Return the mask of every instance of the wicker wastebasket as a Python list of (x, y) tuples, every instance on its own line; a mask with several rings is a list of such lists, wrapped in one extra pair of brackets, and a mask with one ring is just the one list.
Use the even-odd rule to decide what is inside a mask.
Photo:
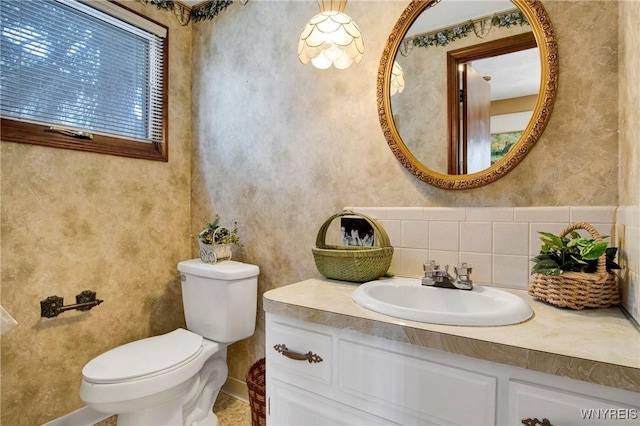
[(248, 388), (252, 420), (252, 426), (266, 426), (266, 388), (265, 373), (266, 369), (265, 364), (265, 358), (261, 358), (251, 366), (246, 376), (246, 381)]

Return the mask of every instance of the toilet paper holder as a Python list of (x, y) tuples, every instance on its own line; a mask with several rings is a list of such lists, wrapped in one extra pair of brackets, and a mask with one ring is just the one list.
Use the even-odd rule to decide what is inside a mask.
[(89, 290), (85, 290), (76, 296), (76, 304), (73, 304), (64, 306), (63, 297), (55, 296), (50, 296), (45, 299), (40, 301), (41, 309), (41, 317), (51, 318), (56, 317), (63, 312), (70, 310), (74, 310), (87, 311), (102, 303), (103, 301), (96, 298), (96, 292)]

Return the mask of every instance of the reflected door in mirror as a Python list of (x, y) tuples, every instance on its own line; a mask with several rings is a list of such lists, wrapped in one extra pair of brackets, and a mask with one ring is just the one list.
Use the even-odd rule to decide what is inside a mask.
[(462, 139), (458, 145), (462, 147), (456, 154), (456, 162), (460, 167), (456, 170), (450, 170), (450, 174), (461, 174), (474, 173), (490, 167), (491, 161), (490, 118), (491, 90), (489, 82), (474, 69), (471, 64), (467, 63), (462, 66), (461, 77), (462, 88), (460, 97), (461, 101), (462, 117), (461, 123), (462, 127)]
[[(493, 151), (491, 138), (493, 134), (504, 133), (493, 121), (509, 119), (510, 132), (523, 132), (530, 118), (537, 99), (540, 82), (540, 60), (534, 35), (531, 31), (521, 34), (465, 47), (447, 52), (448, 121), (450, 125), (449, 133), (449, 157), (448, 174), (476, 173), (488, 168), (508, 152), (503, 146), (499, 156)], [(520, 111), (513, 110), (523, 97), (533, 98), (533, 102), (528, 103), (529, 119), (516, 121), (504, 115)], [(520, 55), (521, 51), (531, 51), (532, 54)], [(525, 64), (526, 72), (517, 70)], [(503, 107), (494, 107), (494, 103), (502, 103)]]

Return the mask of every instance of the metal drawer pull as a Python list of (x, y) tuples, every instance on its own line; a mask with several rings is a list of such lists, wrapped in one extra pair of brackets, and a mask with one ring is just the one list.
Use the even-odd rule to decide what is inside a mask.
[(276, 344), (274, 347), (275, 350), (280, 353), (284, 356), (293, 360), (303, 361), (307, 361), (310, 363), (318, 363), (324, 361), (319, 355), (315, 354), (310, 351), (308, 353), (304, 354), (298, 352), (290, 351), (285, 344)]
[(552, 426), (549, 420), (545, 418), (544, 417), (542, 421), (536, 418), (532, 419), (531, 418), (527, 419), (523, 419), (521, 423), (527, 426), (539, 426), (537, 425), (544, 426)]

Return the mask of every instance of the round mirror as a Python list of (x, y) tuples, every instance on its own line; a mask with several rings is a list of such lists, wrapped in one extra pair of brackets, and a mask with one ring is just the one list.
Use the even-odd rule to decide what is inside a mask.
[(448, 189), (468, 189), (488, 184), (505, 175), (519, 163), (538, 140), (548, 121), (556, 95), (558, 76), (557, 44), (551, 23), (539, 0), (503, 0), (471, 1), (449, 0), (413, 0), (404, 11), (391, 32), (382, 55), (378, 75), (377, 89), (379, 119), (388, 144), (403, 166), (422, 181), (437, 187)]

